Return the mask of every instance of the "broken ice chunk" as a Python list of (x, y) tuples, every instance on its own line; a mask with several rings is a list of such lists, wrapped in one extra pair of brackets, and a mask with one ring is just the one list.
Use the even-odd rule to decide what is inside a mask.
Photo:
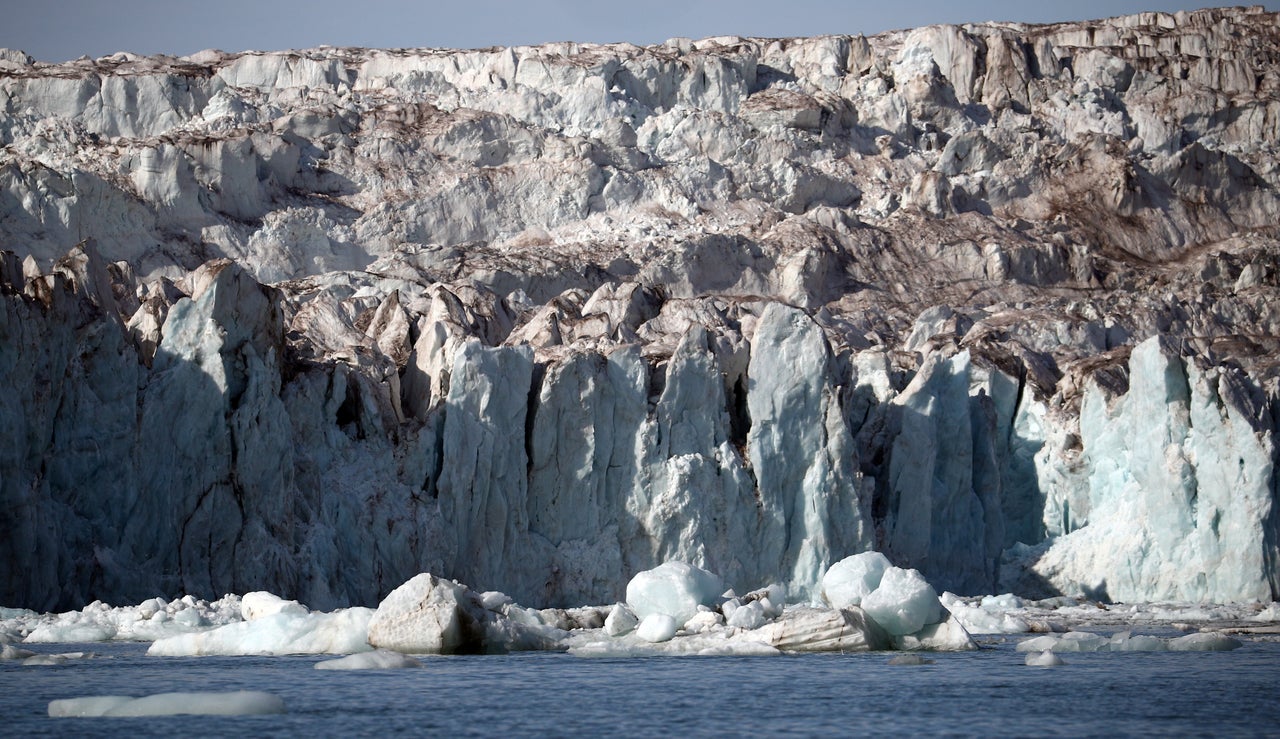
[(942, 607), (935, 590), (917, 570), (891, 567), (885, 571), (877, 588), (862, 599), (862, 607), (868, 615), (889, 633), (895, 635), (913, 634), (921, 630), (925, 625), (939, 622), (942, 618)]
[(837, 608), (861, 605), (863, 599), (880, 585), (883, 575), (893, 565), (886, 557), (878, 552), (870, 551), (848, 557), (833, 564), (822, 578), (822, 596), (828, 605)]
[(653, 569), (637, 573), (627, 585), (626, 601), (636, 616), (643, 620), (649, 615), (657, 613), (668, 615), (678, 624), (682, 624), (697, 614), (699, 605), (713, 605), (718, 602), (720, 593), (724, 590), (723, 582), (717, 575), (682, 562), (670, 561)]
[(678, 629), (678, 625), (675, 619), (665, 613), (651, 613), (641, 621), (636, 631), (637, 636), (642, 640), (652, 643), (666, 642), (674, 637)]

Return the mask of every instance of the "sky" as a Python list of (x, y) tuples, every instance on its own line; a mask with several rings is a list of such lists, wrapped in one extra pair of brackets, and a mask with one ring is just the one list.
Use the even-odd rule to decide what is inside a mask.
[[(1034, 0), (878, 0), (874, 2), (827, 0), (634, 0), (625, 3), (602, 0), (453, 0), (449, 2), (398, 0), (19, 0), (0, 0), (0, 47), (22, 49), (41, 61), (63, 61), (85, 55), (96, 57), (120, 51), (182, 55), (213, 47), (227, 51), (291, 49), (319, 46), (428, 47), (475, 48), (561, 41), (657, 43), (677, 35), (695, 38), (720, 35), (777, 37), (867, 33), (932, 24), (997, 20), (1039, 22), (1088, 19), (1148, 10), (1176, 11), (1203, 7), (1206, 2), (1175, 2), (1168, 0), (1077, 0), (1069, 2)], [(1261, 3), (1271, 11), (1280, 10), (1280, 0)]]

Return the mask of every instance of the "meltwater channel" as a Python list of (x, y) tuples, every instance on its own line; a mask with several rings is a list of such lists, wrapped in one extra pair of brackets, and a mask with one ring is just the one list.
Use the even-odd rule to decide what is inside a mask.
[[(1066, 665), (1050, 668), (1027, 667), (1015, 647), (1020, 637), (983, 638), (979, 652), (929, 654), (930, 665), (890, 665), (890, 652), (769, 657), (675, 657), (584, 659), (557, 653), (427, 657), (420, 669), (344, 672), (313, 670), (319, 656), (158, 658), (145, 656), (146, 644), (116, 643), (57, 646), (58, 651), (81, 649), (96, 656), (49, 667), (0, 662), (0, 715), (7, 717), (0, 735), (165, 736), (230, 734), (296, 736), (399, 734), (434, 736), (575, 736), (617, 734), (626, 736), (863, 735), (1083, 736), (1088, 735), (1273, 735), (1280, 723), (1280, 642), (1250, 641), (1232, 652), (1087, 653), (1063, 654)], [(46, 714), (51, 700), (92, 695), (146, 695), (165, 692), (262, 690), (282, 697), (288, 712), (282, 715), (226, 717), (52, 718)]]

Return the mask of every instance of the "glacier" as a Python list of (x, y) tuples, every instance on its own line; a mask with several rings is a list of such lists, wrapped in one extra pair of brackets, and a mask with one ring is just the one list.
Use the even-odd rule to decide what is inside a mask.
[[(831, 565), (871, 550), (956, 597), (995, 593), (1117, 601), (1253, 602), (1280, 599), (1280, 363), (1280, 36), (1274, 12), (1239, 7), (1055, 25), (978, 24), (804, 39), (676, 39), (649, 47), (566, 43), (484, 50), (334, 48), (143, 57), (126, 53), (50, 65), (7, 50), (0, 59), (0, 378), (0, 604), (44, 611), (156, 599), (265, 591), (324, 610), (372, 606), (427, 571), (541, 608), (618, 602), (632, 576), (674, 560), (715, 573), (739, 592), (774, 583), (791, 603), (821, 602)], [(730, 618), (757, 625), (765, 607), (744, 599)]]

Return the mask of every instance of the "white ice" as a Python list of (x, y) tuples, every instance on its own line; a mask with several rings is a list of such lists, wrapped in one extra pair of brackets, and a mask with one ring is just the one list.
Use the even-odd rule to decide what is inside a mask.
[[(1031, 630), (1029, 624), (1023, 619), (1005, 612), (1008, 609), (1021, 607), (1021, 601), (1013, 596), (987, 596), (981, 600), (982, 606), (972, 606), (963, 599), (949, 592), (945, 592), (939, 597), (942, 604), (964, 627), (971, 634), (1001, 634), (1024, 633)], [(1020, 605), (1013, 606), (1014, 601)]]
[(1025, 660), (1025, 664), (1029, 666), (1040, 666), (1044, 667), (1057, 666), (1061, 666), (1066, 663), (1052, 651), (1047, 650), (1045, 651), (1034, 651), (1027, 654)]
[(252, 621), (233, 623), (203, 632), (173, 636), (158, 640), (152, 644), (147, 653), (154, 656), (240, 655), (265, 654), (348, 654), (371, 650), (367, 642), (369, 621), (374, 612), (370, 608), (357, 607), (328, 613), (300, 614), (284, 611)]
[(113, 607), (96, 601), (79, 610), (53, 614), (39, 614), (26, 610), (3, 609), (4, 621), (0, 623), (0, 631), (9, 634), (24, 635), (23, 641), (30, 643), (80, 643), (106, 641), (153, 641), (164, 637), (193, 632), (241, 620), (241, 597), (230, 595), (216, 601), (209, 602), (188, 596), (170, 601), (154, 597), (135, 606)]
[(639, 639), (652, 643), (659, 643), (671, 640), (677, 633), (679, 626), (675, 618), (665, 613), (651, 613), (642, 619), (635, 633)]
[(336, 659), (318, 662), (314, 665), (314, 669), (325, 670), (373, 670), (411, 668), (422, 667), (422, 662), (412, 657), (393, 651), (380, 649), (375, 651), (359, 653)]
[(96, 696), (56, 700), (49, 702), (48, 713), (50, 717), (129, 717), (183, 715), (256, 715), (285, 713), (283, 700), (270, 693), (251, 691), (225, 692), (165, 693), (136, 698), (125, 696)]
[(703, 569), (678, 561), (668, 561), (653, 569), (640, 572), (633, 577), (626, 587), (626, 602), (637, 617), (643, 621), (649, 615), (659, 613), (667, 615), (674, 619), (679, 626), (697, 614), (699, 605), (715, 605), (724, 589), (724, 584), (720, 577)]
[(884, 555), (874, 551), (869, 551), (848, 557), (833, 564), (822, 577), (821, 585), (823, 600), (829, 605), (836, 608), (861, 605), (864, 598), (878, 587), (885, 572), (894, 565)]
[(241, 599), (240, 609), (242, 618), (246, 621), (252, 621), (281, 612), (286, 612), (298, 615), (306, 615), (310, 610), (296, 601), (284, 599), (271, 593), (263, 591), (256, 591), (245, 594)]
[(1131, 652), (1178, 651), (1229, 651), (1241, 647), (1242, 642), (1226, 635), (1214, 632), (1195, 633), (1170, 639), (1146, 635), (1133, 636), (1128, 632), (1121, 632), (1109, 637), (1088, 632), (1071, 632), (1063, 635), (1044, 635), (1021, 641), (1015, 649), (1019, 652), (1038, 652), (1051, 651), (1055, 653), (1074, 652)]
[(616, 603), (605, 622), (605, 632), (612, 637), (622, 636), (635, 630), (638, 624), (638, 620), (634, 613), (623, 603)]
[(942, 606), (935, 591), (918, 571), (892, 567), (885, 571), (877, 588), (862, 599), (862, 607), (880, 626), (893, 635), (912, 634), (921, 630), (925, 625), (939, 622), (942, 618)]

